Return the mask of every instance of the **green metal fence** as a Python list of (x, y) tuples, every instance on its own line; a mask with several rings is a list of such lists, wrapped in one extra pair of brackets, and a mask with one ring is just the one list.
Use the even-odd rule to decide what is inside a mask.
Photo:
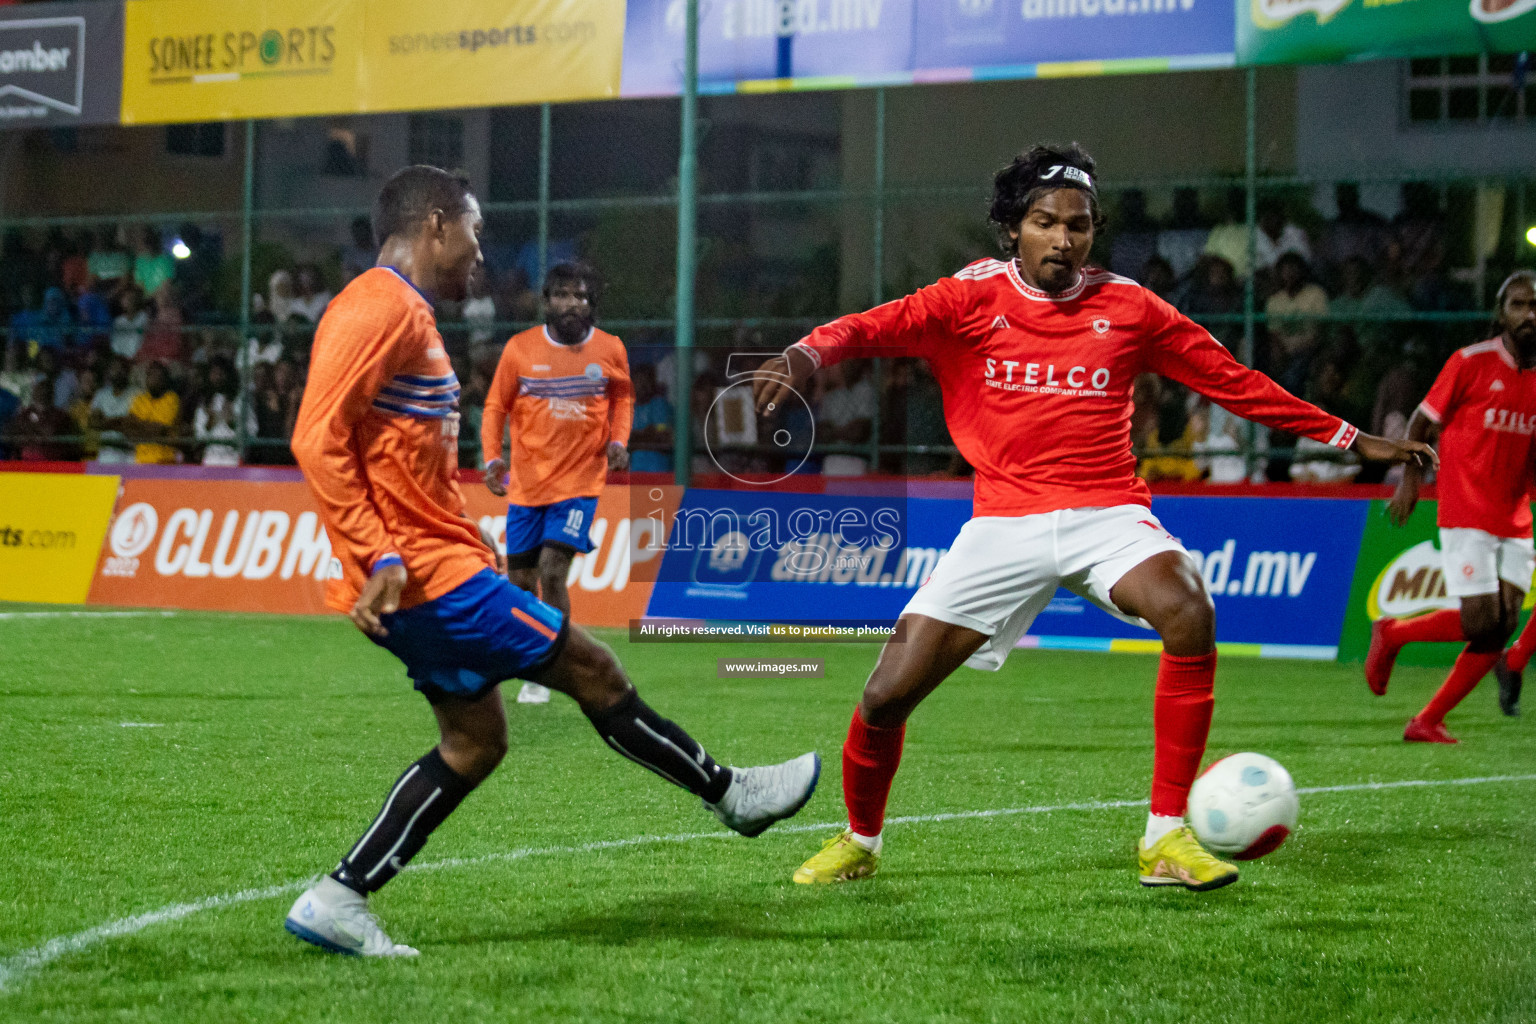
[[(842, 216), (867, 217), (874, 252), (869, 302), (876, 305), (887, 298), (887, 226), (893, 211), (907, 206), (942, 202), (974, 204), (978, 222), (986, 199), (985, 182), (917, 186), (893, 184), (887, 180), (887, 89), (873, 89), (873, 169), (868, 182), (842, 181), (838, 187), (700, 193), (697, 189), (699, 100), (695, 90), (687, 90), (679, 102), (681, 139), (676, 186), (670, 193), (559, 199), (552, 196), (552, 157), (555, 127), (550, 105), (540, 107), (536, 198), (483, 203), (487, 215), (531, 217), (536, 225), (539, 278), (548, 266), (553, 217), (612, 217), (647, 210), (675, 210), (676, 227), (674, 316), (605, 317), (603, 326), (617, 332), (669, 332), (678, 357), (673, 406), (676, 412), (674, 465), (679, 482), (687, 482), (691, 455), (703, 449), (698, 429), (689, 412), (693, 361), (689, 356), (703, 334), (710, 349), (729, 331), (742, 328), (768, 331), (776, 341), (792, 337), (847, 310), (830, 308), (801, 315), (697, 316), (695, 283), (700, 269), (698, 216), (701, 210), (745, 206), (825, 209)], [(238, 210), (137, 212), (123, 215), (0, 218), (0, 231), (15, 227), (69, 227), (174, 220), (238, 222), (239, 305), (217, 329), (234, 332), (242, 380), (249, 381), (252, 371), (248, 341), (283, 328), (252, 323), (253, 265), (261, 225), (289, 220), (341, 221), (368, 213), (364, 206), (306, 207), (261, 207), (257, 200), (258, 151), (262, 134), (255, 122), (243, 122), (243, 176)], [(1108, 182), (1105, 195), (1138, 186), (1219, 188), (1238, 185), (1244, 189), (1249, 265), (1254, 264), (1259, 196), (1314, 184), (1301, 177), (1261, 174), (1257, 154), (1259, 120), (1256, 71), (1246, 70), (1245, 166), (1242, 176)], [(1267, 319), (1256, 301), (1254, 275), (1245, 278), (1241, 313), (1201, 317), (1208, 326), (1241, 325), (1240, 359), (1253, 363), (1257, 333)], [(873, 469), (884, 455), (953, 451), (939, 446), (882, 443), (879, 404), (868, 444), (828, 448), (867, 456)], [(1467, 331), (1489, 320), (1485, 308), (1460, 311), (1416, 312), (1389, 320)], [(286, 443), (280, 439), (252, 437), (248, 431), (250, 388), (241, 387), (238, 447), (245, 458)], [(1527, 181), (1513, 177), (1503, 183), (1512, 195), (1515, 223), (1525, 222)], [(1286, 456), (1288, 448), (1263, 449), (1250, 429), (1244, 457)], [(497, 322), (496, 330), (507, 332), (533, 325), (528, 320)], [(887, 368), (878, 360), (873, 364), (878, 395)], [(696, 12), (690, 3), (689, 37), (696, 37)], [(696, 51), (689, 49), (689, 81), (696, 70)], [(1426, 176), (1388, 176), (1378, 180), (1426, 180)], [(187, 325), (185, 332), (208, 330), (207, 325)], [(1360, 320), (1360, 316), (1322, 318), (1327, 321)], [(1450, 175), (1437, 180), (1467, 184)], [(60, 444), (79, 440), (62, 436)]]

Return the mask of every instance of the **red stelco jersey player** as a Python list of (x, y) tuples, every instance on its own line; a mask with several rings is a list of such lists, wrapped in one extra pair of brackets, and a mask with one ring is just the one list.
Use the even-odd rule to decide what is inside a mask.
[(1150, 818), (1137, 855), (1142, 884), (1208, 890), (1236, 881), (1237, 871), (1202, 848), (1182, 818), (1209, 729), (1216, 655), (1213, 606), (1183, 545), (1154, 518), (1131, 448), (1132, 387), (1136, 375), (1150, 370), (1184, 383), (1237, 414), (1377, 459), (1433, 458), (1430, 448), (1367, 436), (1240, 364), (1204, 330), (1134, 281), (1083, 267), (1101, 219), (1090, 157), (1075, 147), (1035, 147), (996, 176), (991, 215), (1009, 258), (983, 261), (903, 299), (826, 325), (759, 369), (755, 384), (759, 410), (770, 414), (820, 367), (851, 356), (904, 355), (925, 358), (941, 388), (946, 422), (959, 450), (975, 468), (975, 513), (902, 613), (903, 642), (887, 644), (864, 690), (844, 745), (844, 789), (851, 825), (796, 871), (796, 882), (833, 882), (868, 876), (877, 869), (887, 795), (900, 758), (906, 719), (919, 702), (962, 663), (996, 670), (1059, 585), (1121, 618), (1147, 623), (1164, 638), (1154, 709), (1156, 744)]
[[(1375, 623), (1364, 673), (1371, 691), (1385, 695), (1396, 656), (1405, 643), (1424, 641), (1467, 641), (1441, 690), (1405, 728), (1405, 741), (1455, 743), (1443, 720), (1492, 667), (1500, 683), (1500, 707), (1507, 716), (1518, 716), (1522, 671), (1536, 649), (1536, 627), (1529, 625), (1501, 659), (1502, 648), (1515, 628), (1533, 573), (1532, 517), (1529, 500), (1536, 446), (1536, 273), (1520, 271), (1508, 277), (1497, 294), (1497, 317), (1501, 334), (1453, 353), (1409, 423), (1409, 438), (1423, 441), (1439, 431), (1440, 464), (1437, 513), (1447, 595), (1458, 599), (1459, 606), (1401, 620), (1383, 617)], [(1398, 526), (1406, 522), (1417, 502), (1422, 475), (1409, 466), (1388, 510)]]

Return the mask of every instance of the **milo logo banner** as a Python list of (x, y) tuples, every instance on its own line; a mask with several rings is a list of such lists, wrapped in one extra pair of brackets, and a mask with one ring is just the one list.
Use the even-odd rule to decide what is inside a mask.
[(1516, 52), (1536, 47), (1536, 0), (1270, 0), (1237, 0), (1237, 52), (1239, 63), (1313, 63), (1400, 56), (1490, 52)]
[[(1396, 529), (1386, 517), (1386, 501), (1371, 501), (1352, 584), (1338, 656), (1341, 662), (1363, 663), (1369, 647), (1371, 623), (1382, 617), (1405, 618), (1440, 609), (1459, 608), (1459, 600), (1447, 594), (1436, 522), (1436, 501), (1420, 501), (1408, 523)], [(1461, 644), (1411, 644), (1402, 649), (1398, 662), (1407, 665), (1442, 666), (1451, 664), (1461, 649)], [(1532, 606), (1532, 595), (1527, 595), (1526, 610)]]

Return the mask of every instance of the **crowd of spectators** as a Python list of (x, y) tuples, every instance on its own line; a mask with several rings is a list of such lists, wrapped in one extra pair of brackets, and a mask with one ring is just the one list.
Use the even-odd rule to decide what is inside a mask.
[[(376, 262), (368, 219), (358, 218), (349, 225), (349, 240), (327, 260), (298, 261), (264, 250), (256, 260), (276, 265), (249, 298), (249, 333), (241, 341), (236, 261), (223, 259), (222, 239), (188, 222), (172, 233), (144, 225), (6, 233), (0, 247), (0, 354), (0, 459), (279, 465), (293, 464), (289, 448), (316, 326), (336, 291)], [(464, 429), (466, 465), (477, 461), (478, 413), (509, 322), (530, 322), (538, 315), (538, 297), (529, 284), (538, 256), (526, 245), (515, 251), (494, 253), (506, 270), (478, 272), (465, 301), (439, 304), (439, 322), (460, 377), (466, 382), (465, 413), (476, 429)], [(558, 240), (550, 248), (558, 256), (570, 243)]]
[[(1252, 353), (1254, 364), (1293, 392), (1374, 433), (1402, 437), (1409, 416), (1444, 358), (1456, 347), (1482, 337), (1484, 324), (1416, 318), (1419, 314), (1475, 310), (1475, 297), (1447, 266), (1447, 221), (1437, 188), (1412, 182), (1401, 187), (1400, 211), (1391, 220), (1361, 206), (1359, 187), (1345, 182), (1335, 187), (1335, 218), (1299, 217), (1278, 199), (1260, 200), (1251, 262), (1245, 219), (1246, 194), (1236, 189), (1229, 195), (1226, 219), (1213, 225), (1200, 222), (1198, 196), (1191, 188), (1175, 191), (1172, 215), (1162, 224), (1148, 216), (1141, 193), (1125, 192), (1109, 248), (1110, 269), (1137, 280), (1204, 325), (1231, 351), (1242, 352), (1245, 290), (1251, 276), (1258, 322)], [(1254, 428), (1171, 382), (1148, 378), (1138, 386), (1133, 436), (1143, 455), (1140, 472), (1148, 479), (1325, 482), (1375, 479), (1380, 470), (1336, 458), (1318, 443)], [(1295, 453), (1251, 461), (1236, 453), (1254, 446)]]
[[(360, 217), (332, 258), (316, 262), (277, 259), (249, 303), (250, 332), (242, 342), (220, 238), (185, 223), (173, 235), (148, 225), (27, 235), (13, 230), (0, 243), (0, 315), (9, 322), (0, 370), (0, 458), (285, 465), (316, 325), (336, 291), (375, 263), (368, 222)], [(1244, 353), (1245, 288), (1251, 279), (1260, 321), (1252, 352), (1254, 363), (1288, 388), (1373, 432), (1397, 436), (1439, 362), (1476, 327), (1412, 319), (1418, 314), (1473, 306), (1447, 269), (1447, 219), (1434, 186), (1403, 185), (1400, 212), (1390, 220), (1362, 207), (1357, 187), (1336, 187), (1337, 216), (1327, 220), (1269, 199), (1258, 203), (1258, 234), (1250, 252), (1243, 191), (1232, 190), (1223, 220), (1208, 222), (1196, 189), (1176, 189), (1168, 216), (1155, 218), (1138, 189), (1118, 194), (1101, 254), (1111, 270), (1136, 279), (1202, 324), (1234, 353)], [(854, 361), (817, 375), (806, 409), (791, 410), (783, 425), (793, 439), (816, 437), (808, 459), (767, 437), (722, 436), (696, 459), (696, 470), (773, 473), (955, 475), (967, 472), (944, 427), (938, 387), (925, 363), (915, 360)], [(1133, 428), (1144, 477), (1231, 482), (1247, 479), (1340, 480), (1360, 472), (1297, 439), (1265, 434), (1169, 382), (1148, 378), (1136, 386)], [(463, 464), (478, 466), (480, 411), (509, 325), (537, 321), (536, 254), (527, 247), (491, 252), (463, 302), (439, 304), (439, 322), (462, 385)], [(671, 472), (674, 364), (661, 336), (632, 347), (636, 408), (632, 468), (642, 472)], [(730, 387), (723, 354), (699, 348), (690, 403), (697, 438), (710, 439), (710, 414)], [(729, 341), (736, 351), (782, 347), (745, 328)], [(1297, 450), (1295, 456), (1254, 460), (1241, 454), (1254, 447)]]

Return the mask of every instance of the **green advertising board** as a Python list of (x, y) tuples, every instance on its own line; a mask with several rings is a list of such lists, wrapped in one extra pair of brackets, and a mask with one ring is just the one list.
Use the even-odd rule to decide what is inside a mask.
[(1536, 48), (1536, 0), (1236, 0), (1237, 52), (1238, 63), (1317, 63), (1421, 55), (1448, 55), (1487, 52), (1512, 53)]
[[(1370, 504), (1343, 625), (1338, 654), (1340, 662), (1363, 663), (1368, 650), (1372, 622), (1382, 617), (1404, 618), (1439, 609), (1460, 607), (1457, 599), (1446, 595), (1436, 520), (1436, 501), (1421, 501), (1405, 526), (1395, 528), (1386, 516), (1387, 501), (1373, 500)], [(1449, 666), (1462, 648), (1462, 644), (1426, 643), (1406, 645), (1397, 659), (1399, 664), (1427, 666)], [(1527, 594), (1526, 611), (1536, 595)]]

